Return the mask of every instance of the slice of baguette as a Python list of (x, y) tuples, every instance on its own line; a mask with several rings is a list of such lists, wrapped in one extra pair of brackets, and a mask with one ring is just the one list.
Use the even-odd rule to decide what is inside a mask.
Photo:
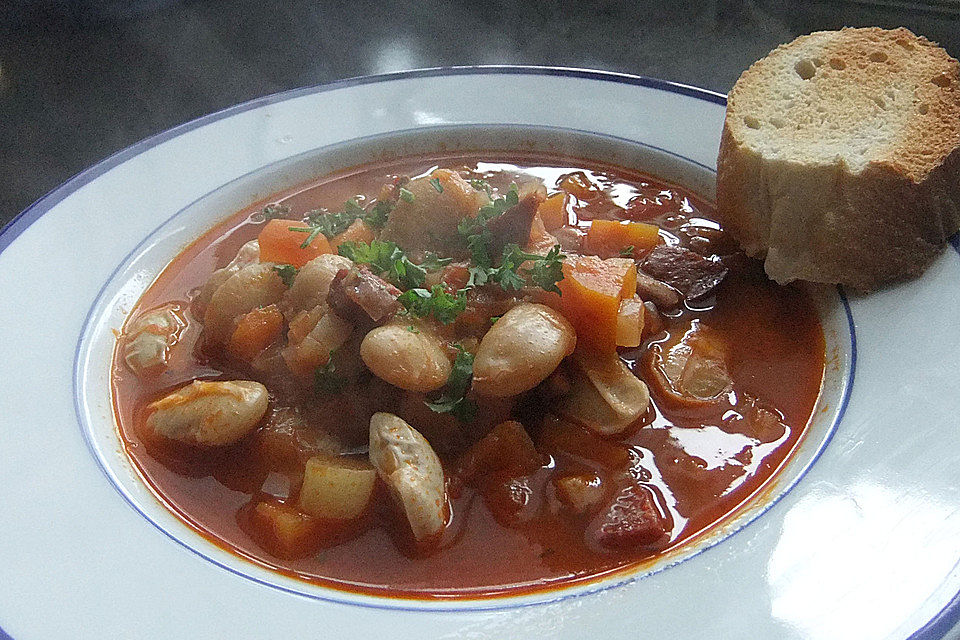
[(717, 202), (719, 217), (749, 255), (764, 256), (767, 275), (782, 284), (796, 279), (848, 285), (863, 291), (921, 273), (943, 247), (947, 238), (960, 228), (960, 65), (942, 49), (905, 29), (846, 28), (809, 34), (781, 46), (744, 72), (730, 93), (718, 159)]

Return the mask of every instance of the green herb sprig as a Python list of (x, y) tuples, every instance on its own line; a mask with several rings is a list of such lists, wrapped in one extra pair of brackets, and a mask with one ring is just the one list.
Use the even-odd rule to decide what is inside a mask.
[(441, 323), (446, 324), (452, 323), (460, 313), (466, 309), (466, 290), (462, 289), (453, 294), (447, 292), (442, 285), (437, 284), (429, 289), (415, 288), (406, 291), (399, 296), (398, 300), (409, 313), (418, 317), (432, 316)]
[(287, 288), (291, 287), (298, 272), (298, 270), (293, 265), (287, 264), (273, 266), (273, 269), (279, 276)]
[(458, 351), (449, 377), (441, 395), (436, 401), (424, 403), (432, 410), (438, 413), (449, 413), (462, 422), (470, 422), (474, 419), (477, 408), (474, 402), (466, 397), (472, 377), (474, 356), (458, 344), (456, 347)]

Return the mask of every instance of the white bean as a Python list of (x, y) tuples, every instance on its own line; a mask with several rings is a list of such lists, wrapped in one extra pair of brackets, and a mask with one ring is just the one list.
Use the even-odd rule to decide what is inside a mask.
[(376, 413), (371, 417), (369, 456), (371, 462), (403, 510), (416, 540), (423, 543), (437, 540), (445, 526), (448, 511), (443, 468), (439, 458), (425, 438), (408, 424), (395, 415), (387, 413)]
[(452, 369), (451, 363), (443, 348), (441, 340), (425, 325), (414, 326), (409, 324), (389, 324), (372, 329), (364, 338), (360, 346), (360, 355), (367, 367), (381, 379), (404, 390), (424, 393), (436, 390), (445, 385)]
[(194, 381), (188, 385), (149, 405), (146, 427), (156, 435), (188, 444), (212, 446), (231, 444), (253, 430), (263, 417), (268, 407), (268, 391), (262, 384), (251, 381)]
[(336, 350), (351, 337), (353, 325), (341, 318), (333, 312), (319, 307), (313, 312), (323, 313), (317, 322), (307, 335), (299, 342), (291, 342), (282, 350), (282, 355), (289, 369), (295, 374), (304, 376), (312, 374), (315, 368), (324, 364), (328, 361), (331, 352)]
[(516, 395), (534, 388), (549, 376), (566, 356), (573, 352), (576, 344), (575, 330), (561, 314), (545, 305), (530, 303), (521, 303), (502, 316), (482, 338), (474, 361), (472, 387), (479, 395), (506, 397)]
[(170, 350), (176, 343), (180, 332), (186, 323), (180, 315), (176, 305), (172, 304), (148, 312), (140, 316), (125, 329), (122, 346), (125, 363), (139, 376), (159, 374), (167, 364)]
[(260, 254), (258, 240), (254, 239), (242, 245), (234, 259), (225, 267), (214, 272), (201, 289), (199, 293), (192, 301), (192, 307), (195, 315), (202, 318), (213, 295), (220, 286), (231, 276), (238, 272), (242, 267), (258, 262)]
[(211, 298), (204, 316), (204, 336), (214, 344), (224, 344), (230, 337), (239, 318), (256, 308), (276, 303), (287, 289), (282, 280), (275, 270), (273, 263), (256, 263), (241, 268), (227, 279), (215, 292)]
[(321, 304), (325, 304), (329, 290), (330, 285), (339, 270), (348, 269), (353, 266), (353, 262), (348, 258), (335, 254), (323, 254), (304, 265), (298, 272), (290, 289), (283, 295), (281, 307), (285, 315), (291, 317), (301, 311), (308, 311)]

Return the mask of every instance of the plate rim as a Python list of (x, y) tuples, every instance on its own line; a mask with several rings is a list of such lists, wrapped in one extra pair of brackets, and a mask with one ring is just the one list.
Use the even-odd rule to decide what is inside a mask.
[[(518, 75), (572, 77), (655, 89), (725, 106), (727, 97), (722, 93), (682, 83), (641, 75), (574, 67), (523, 65), (463, 65), (422, 68), (379, 74), (361, 75), (320, 84), (298, 87), (258, 97), (206, 114), (151, 135), (113, 153), (75, 174), (34, 201), (0, 228), (0, 255), (4, 252), (21, 234), (42, 216), (76, 191), (117, 166), (173, 138), (216, 121), (263, 106), (334, 90), (396, 80), (437, 77), (452, 77), (464, 75)], [(929, 620), (908, 636), (908, 640), (933, 640), (941, 637), (960, 622), (960, 592), (958, 592)], [(952, 248), (960, 255), (960, 234), (956, 234), (948, 240)], [(0, 640), (14, 640), (1, 627)]]

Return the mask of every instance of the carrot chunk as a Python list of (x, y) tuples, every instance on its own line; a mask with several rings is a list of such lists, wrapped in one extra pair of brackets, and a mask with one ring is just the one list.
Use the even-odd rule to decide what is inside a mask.
[(252, 310), (242, 317), (232, 335), (229, 344), (230, 355), (245, 361), (250, 362), (273, 342), (282, 332), (284, 318), (282, 314), (274, 304), (269, 306)]
[(644, 252), (655, 247), (660, 243), (659, 228), (655, 225), (636, 222), (624, 222), (597, 219), (593, 220), (587, 232), (584, 242), (584, 250), (588, 253), (606, 258), (622, 255), (625, 250), (629, 250), (630, 257), (637, 258)]
[(610, 353), (616, 350), (618, 317), (621, 299), (632, 298), (635, 293), (637, 273), (635, 264), (632, 259), (616, 258), (603, 260), (593, 255), (566, 260), (562, 265), (564, 277), (558, 284), (562, 294), (558, 302), (559, 309), (577, 330), (578, 348), (585, 347), (601, 353)]
[(291, 231), (290, 228), (307, 229), (306, 223), (296, 220), (275, 219), (269, 221), (263, 228), (258, 237), (260, 252), (260, 261), (290, 264), (298, 268), (320, 255), (332, 252), (329, 241), (321, 234), (317, 234), (306, 247), (302, 246), (310, 234), (299, 231)]
[(346, 230), (330, 239), (329, 242), (332, 253), (337, 253), (338, 246), (344, 242), (361, 242), (369, 244), (374, 240), (374, 233), (372, 228), (364, 221), (358, 218)]
[(549, 231), (560, 227), (567, 224), (567, 203), (568, 197), (565, 192), (558, 192), (546, 198), (538, 207), (537, 214), (540, 218), (545, 229)]

